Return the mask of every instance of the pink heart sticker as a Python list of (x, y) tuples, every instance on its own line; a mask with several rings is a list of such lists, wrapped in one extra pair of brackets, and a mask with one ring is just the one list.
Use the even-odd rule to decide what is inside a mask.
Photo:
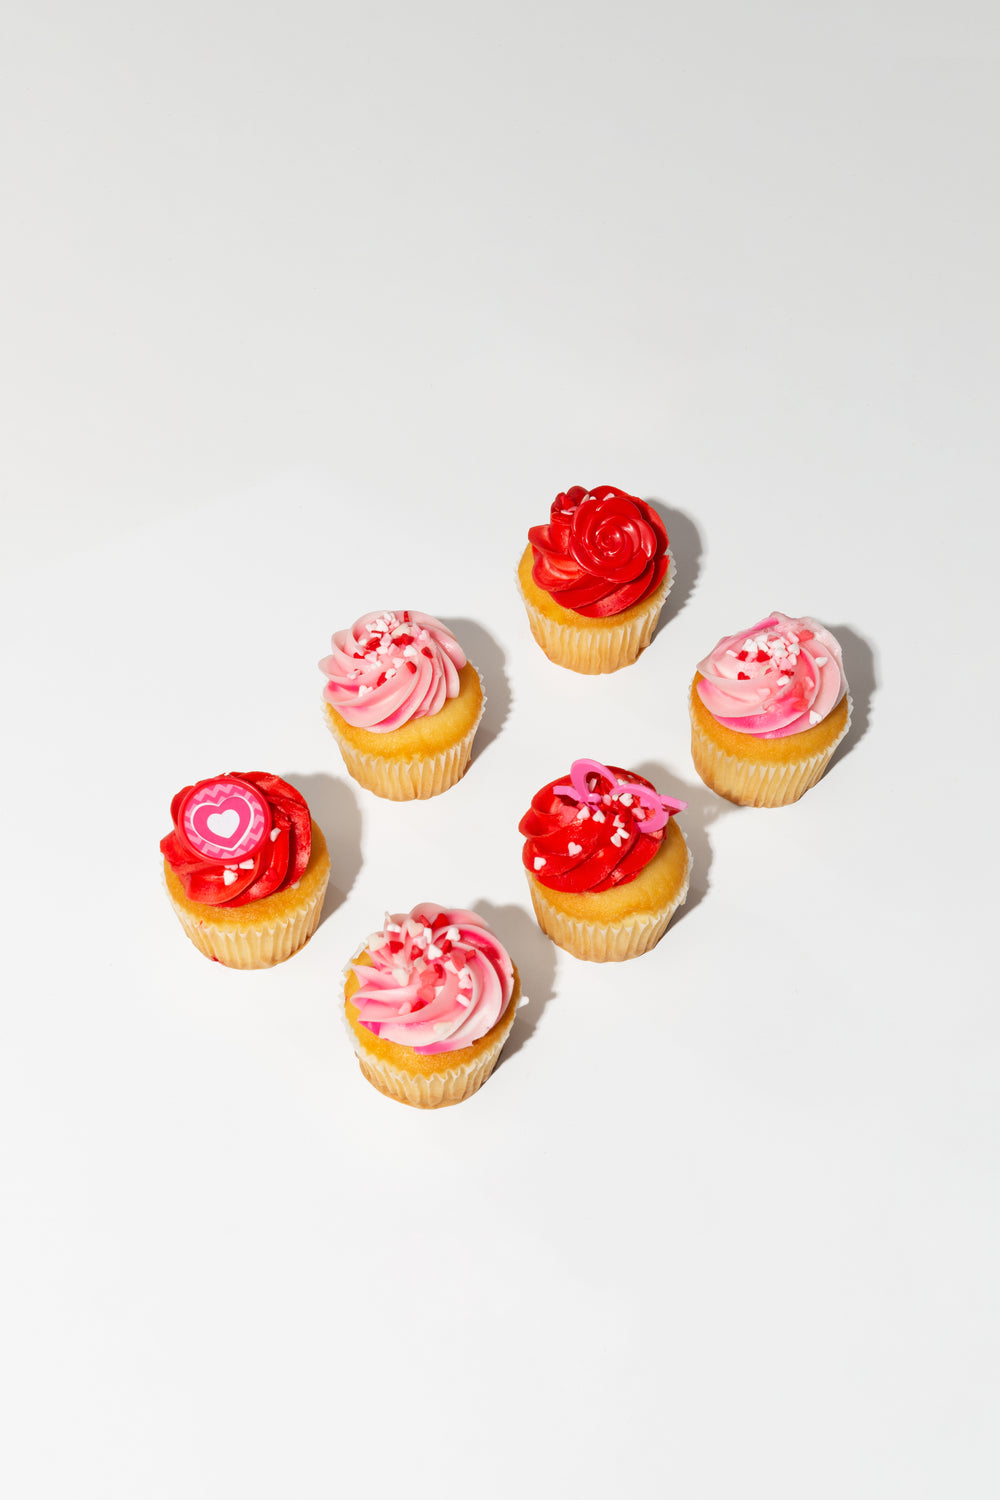
[(185, 839), (198, 854), (218, 862), (234, 862), (254, 854), (264, 841), (270, 829), (270, 812), (266, 802), (252, 785), (232, 778), (218, 778), (198, 783), (192, 790), (181, 811), (180, 823)]

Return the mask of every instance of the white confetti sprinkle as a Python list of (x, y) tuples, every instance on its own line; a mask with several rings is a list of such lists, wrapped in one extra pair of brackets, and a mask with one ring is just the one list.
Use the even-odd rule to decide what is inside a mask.
[(820, 722), (822, 716), (816, 711), (811, 710), (809, 716), (810, 725), (814, 725)]
[(825, 656), (821, 657), (817, 657), (815, 660), (818, 667), (822, 667), (827, 664), (828, 658)]
[(633, 796), (629, 793), (625, 793), (620, 796), (619, 800), (622, 806), (627, 807), (631, 807), (633, 803)]
[(435, 943), (431, 943), (427, 948), (426, 952), (429, 959), (436, 960), (442, 957), (442, 949)]
[(224, 885), (228, 886), (234, 883), (237, 878), (237, 874), (233, 871), (227, 868), (223, 872)]
[(546, 861), (544, 857), (535, 857), (533, 862), (535, 871), (538, 871), (545, 867)]
[(598, 810), (593, 813), (593, 820), (597, 823), (603, 823), (606, 821), (604, 813)]
[(589, 808), (585, 806), (581, 806), (578, 810), (576, 816), (576, 820), (580, 821), (589, 819), (591, 815)]
[(270, 841), (273, 842), (278, 838), (280, 829), (276, 828), (272, 828), (270, 835)]
[(568, 845), (568, 852), (571, 857), (574, 857), (582, 852), (582, 846), (571, 842)]

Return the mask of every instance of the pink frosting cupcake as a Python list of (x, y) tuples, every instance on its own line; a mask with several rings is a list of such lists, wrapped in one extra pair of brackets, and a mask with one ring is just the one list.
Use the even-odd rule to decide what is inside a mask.
[(782, 806), (796, 800), (820, 779), (850, 722), (850, 705), (840, 646), (831, 633), (809, 617), (794, 618), (775, 612), (748, 630), (725, 638), (699, 663), (691, 689), (692, 755), (700, 776), (714, 791), (741, 805)]
[(478, 1089), (489, 1075), (512, 1026), (521, 986), (511, 959), (484, 921), (473, 912), (423, 902), (409, 913), (386, 917), (383, 928), (369, 937), (346, 970), (345, 1011), (363, 1074), (381, 1093), (415, 1107), (432, 1108), (460, 1102)]
[(324, 714), (329, 729), (337, 740), (349, 772), (362, 786), (394, 801), (431, 797), (458, 782), (468, 766), (473, 738), (484, 707), (481, 681), (456, 639), (439, 620), (416, 611), (381, 611), (364, 615), (349, 628), (333, 634), (330, 654), (318, 664), (325, 677)]

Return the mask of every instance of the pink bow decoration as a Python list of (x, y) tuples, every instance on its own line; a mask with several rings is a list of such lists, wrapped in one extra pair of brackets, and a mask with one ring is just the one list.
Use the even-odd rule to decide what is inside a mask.
[(555, 794), (571, 798), (582, 804), (592, 804), (601, 802), (602, 793), (589, 789), (587, 782), (588, 775), (597, 775), (610, 783), (610, 795), (617, 799), (627, 792), (650, 810), (650, 816), (635, 825), (639, 832), (650, 833), (657, 831), (665, 826), (671, 814), (682, 811), (688, 806), (687, 802), (661, 796), (650, 788), (635, 782), (618, 782), (613, 772), (601, 763), (588, 759), (577, 759), (571, 766), (570, 776), (572, 785), (558, 785), (553, 788)]

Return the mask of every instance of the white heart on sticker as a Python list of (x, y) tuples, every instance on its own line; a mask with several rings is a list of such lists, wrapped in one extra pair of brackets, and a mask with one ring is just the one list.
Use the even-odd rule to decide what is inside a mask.
[(223, 840), (229, 839), (240, 825), (241, 820), (239, 812), (232, 807), (222, 812), (208, 814), (206, 821), (208, 829)]

